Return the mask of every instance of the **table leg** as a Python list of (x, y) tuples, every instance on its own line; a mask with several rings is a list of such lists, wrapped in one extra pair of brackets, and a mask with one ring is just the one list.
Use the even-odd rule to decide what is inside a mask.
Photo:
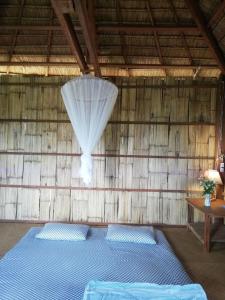
[(211, 220), (211, 216), (207, 214), (205, 214), (204, 232), (204, 246), (205, 250), (210, 251), (210, 234)]
[[(188, 212), (187, 216), (188, 220), (188, 225), (192, 223), (193, 223), (194, 219), (194, 210), (192, 206), (188, 204)], [(188, 229), (188, 226), (187, 227)]]

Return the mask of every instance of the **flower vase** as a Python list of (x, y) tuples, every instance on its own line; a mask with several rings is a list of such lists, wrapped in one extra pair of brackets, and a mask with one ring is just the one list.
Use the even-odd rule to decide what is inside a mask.
[(205, 194), (204, 202), (204, 206), (210, 207), (211, 203), (211, 194)]

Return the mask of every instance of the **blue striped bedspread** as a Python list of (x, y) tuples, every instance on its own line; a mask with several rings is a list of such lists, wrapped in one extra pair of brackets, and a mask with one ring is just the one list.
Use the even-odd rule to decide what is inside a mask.
[(93, 280), (102, 281), (125, 282), (129, 283), (136, 282), (145, 282), (161, 284), (176, 284), (181, 285), (191, 283), (191, 280), (174, 254), (165, 237), (161, 231), (155, 230), (155, 237), (158, 245), (150, 245), (127, 243), (110, 242), (105, 239), (107, 228), (91, 228), (86, 241), (57, 241), (36, 239), (35, 236), (40, 230), (40, 228), (32, 228), (0, 261), (0, 300), (82, 300), (85, 288), (89, 281)]
[(83, 300), (207, 300), (206, 294), (200, 284), (176, 285), (162, 285), (146, 283), (130, 283), (112, 282), (90, 281), (86, 287), (84, 295)]

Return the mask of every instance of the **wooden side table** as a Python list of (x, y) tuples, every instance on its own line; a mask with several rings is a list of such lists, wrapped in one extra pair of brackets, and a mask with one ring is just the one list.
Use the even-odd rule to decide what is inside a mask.
[[(186, 198), (188, 206), (188, 217), (187, 228), (191, 230), (195, 235), (203, 244), (205, 250), (210, 251), (211, 245), (214, 242), (225, 243), (225, 227), (223, 223), (225, 216), (225, 201), (218, 199), (211, 202), (211, 206), (209, 207), (204, 206), (204, 200), (201, 198), (197, 199), (191, 198)], [(194, 223), (194, 209), (201, 211), (204, 215), (204, 223), (197, 222), (199, 223)], [(214, 220), (214, 223), (211, 221)]]

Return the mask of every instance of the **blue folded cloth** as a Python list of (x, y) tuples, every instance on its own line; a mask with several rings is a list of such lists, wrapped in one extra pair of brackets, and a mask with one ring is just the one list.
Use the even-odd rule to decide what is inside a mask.
[(114, 282), (94, 281), (90, 281), (86, 287), (84, 294), (83, 300), (207, 300), (207, 297), (202, 287), (198, 284), (176, 285), (162, 285), (147, 283), (128, 283)]

